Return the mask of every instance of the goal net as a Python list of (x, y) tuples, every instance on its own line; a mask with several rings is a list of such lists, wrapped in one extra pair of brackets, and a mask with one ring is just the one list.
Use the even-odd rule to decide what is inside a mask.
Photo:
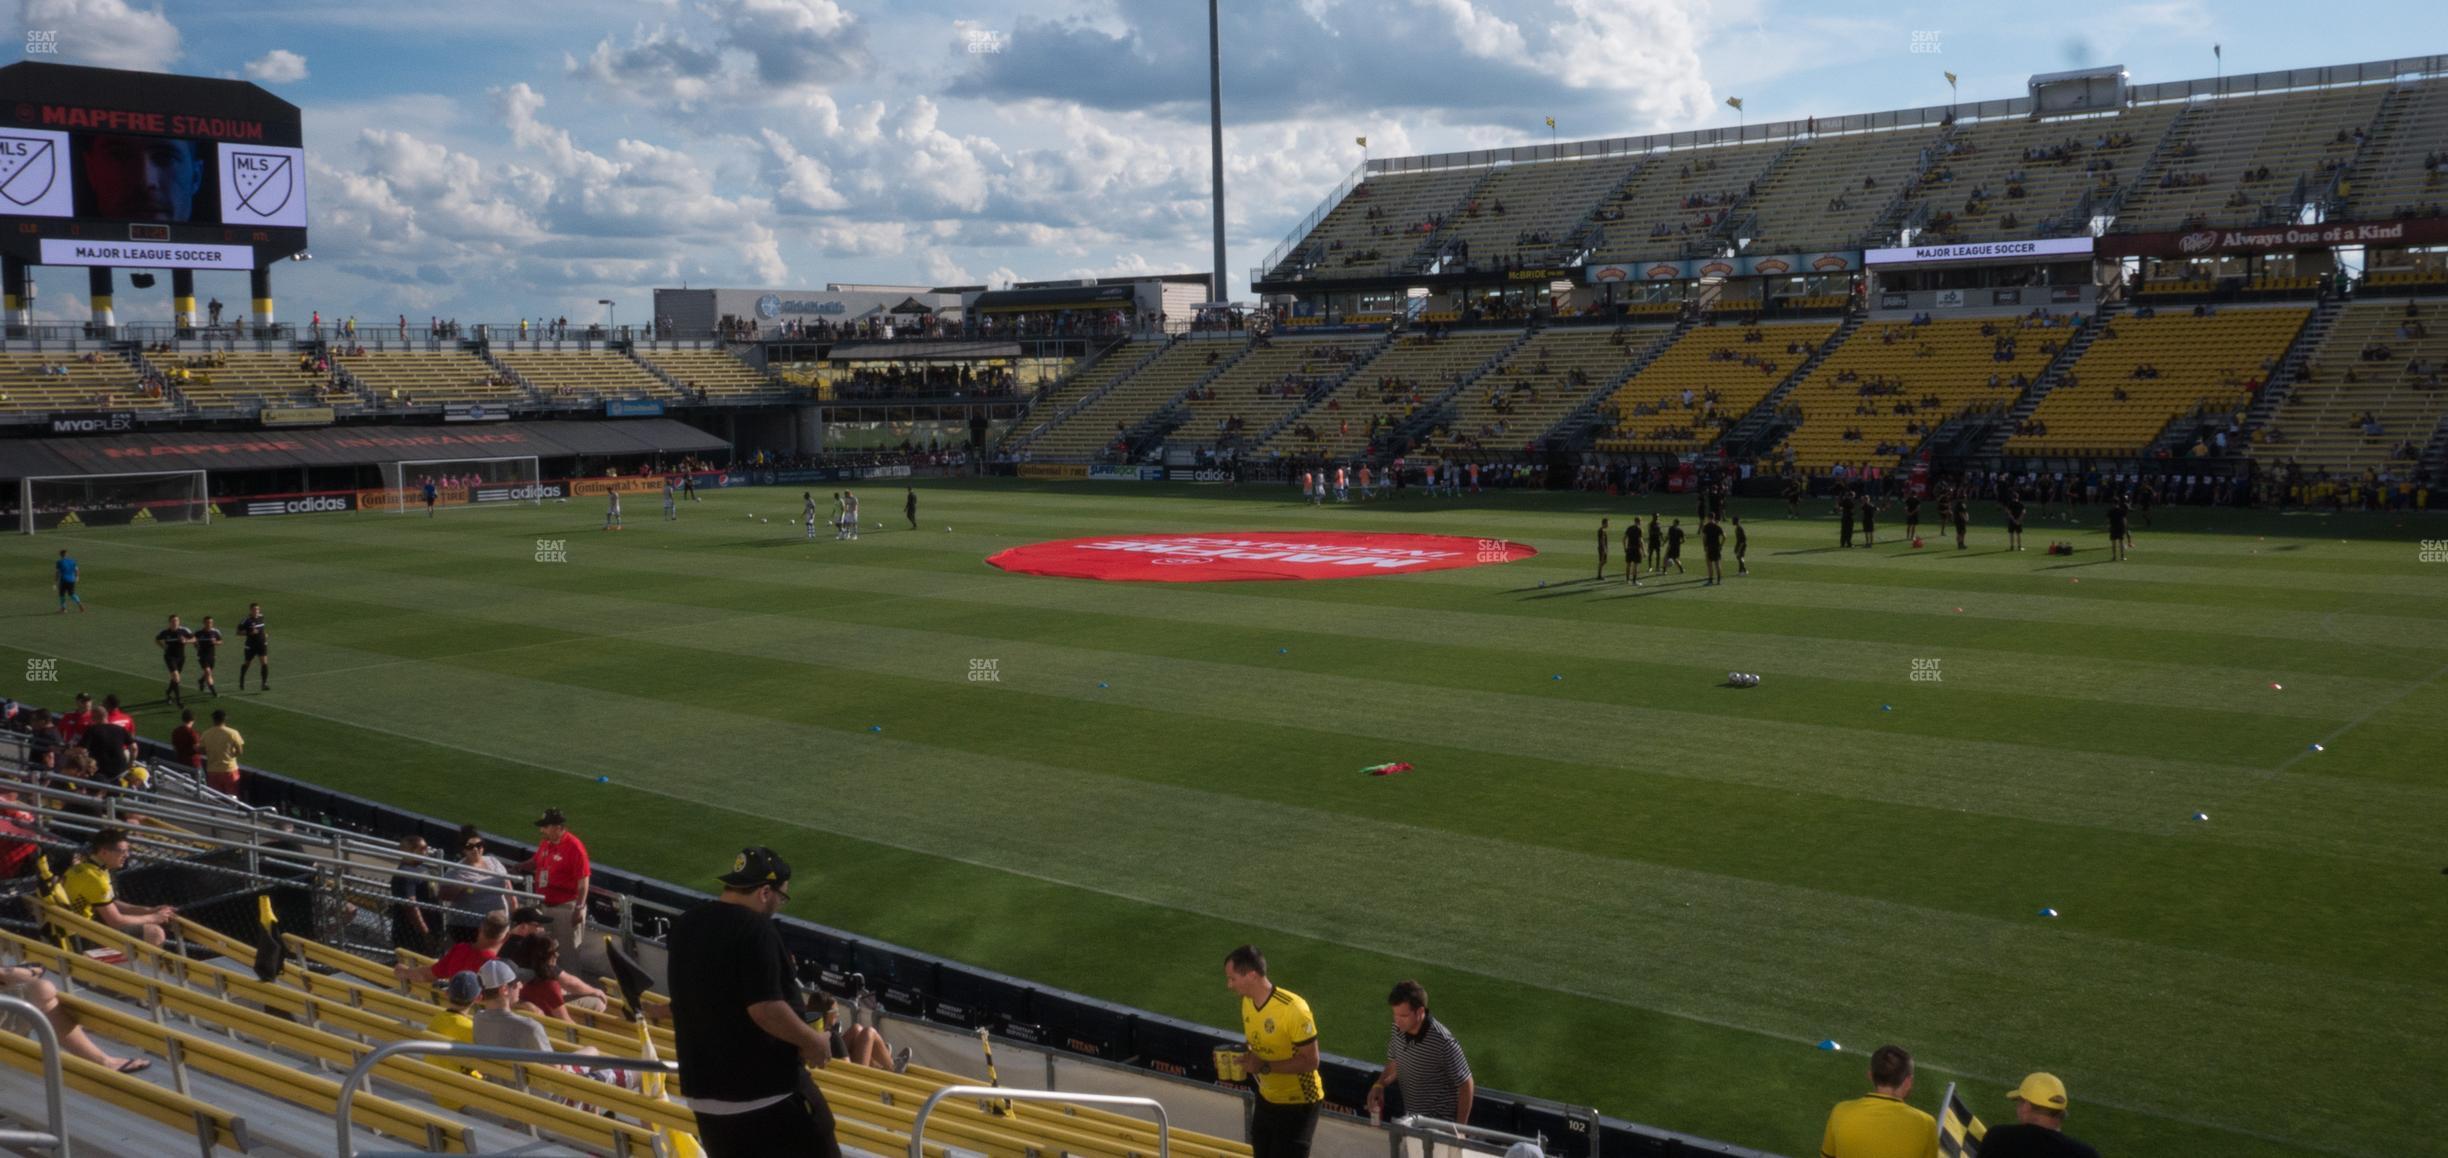
[(61, 476), (37, 476), (21, 479), (16, 497), (18, 529), (27, 534), (84, 527), (160, 524), (206, 524), (211, 514), (207, 488), (207, 471), (185, 471)]
[(396, 461), (382, 467), (390, 507), (399, 514), (426, 510), (425, 489), (432, 484), (435, 510), (521, 505), (535, 506), (559, 492), (541, 483), (536, 456)]

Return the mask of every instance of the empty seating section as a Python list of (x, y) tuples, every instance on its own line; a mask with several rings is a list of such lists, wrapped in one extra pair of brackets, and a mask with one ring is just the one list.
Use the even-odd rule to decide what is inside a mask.
[(1690, 329), (1627, 381), (1600, 407), (1604, 429), (1597, 447), (1606, 452), (1695, 452), (1716, 439), (1723, 428), (1741, 419), (1837, 331), (1838, 323), (1795, 322), (1760, 325), (1713, 324)]
[(2178, 110), (2173, 104), (2137, 108), (2113, 117), (2039, 121), (2016, 119), (1961, 126), (1933, 147), (1931, 165), (1915, 179), (1907, 195), (1915, 207), (1929, 206), (1918, 236), (1929, 243), (2033, 237), (2051, 220), (2064, 219), (2068, 236), (2088, 222), (2072, 220), (2086, 193), (2094, 194), (2094, 208), (2103, 208), (2119, 188), (2138, 180), (2150, 154)]
[(1521, 337), (1520, 329), (1451, 331), (1439, 339), (1415, 333), (1399, 337), (1372, 360), (1352, 373), (1333, 394), (1272, 437), (1263, 449), (1279, 455), (1321, 455), (1341, 459), (1365, 452), (1376, 430), (1400, 426), (1466, 376), (1473, 373)]
[(1366, 360), (1377, 339), (1278, 338), (1248, 353), (1186, 400), (1192, 416), (1178, 433), (1180, 442), (1212, 443), (1229, 434), (1252, 439), (1300, 406), (1310, 395), (1336, 381), (1356, 363)]
[(675, 399), (680, 395), (638, 363), (617, 353), (504, 350), (495, 357), (540, 397), (549, 401), (586, 402), (607, 399)]
[(1361, 277), (1381, 273), (1401, 263), (1427, 239), (1434, 220), (1448, 214), (1489, 170), (1479, 168), (1376, 175), (1354, 187), (1271, 273), (1278, 277), (1292, 277), (1308, 271), (1319, 277)]
[(1444, 425), (1449, 434), (1438, 441), (1448, 446), (1475, 444), (1490, 452), (1515, 450), (1547, 433), (1594, 391), (1605, 387), (1664, 330), (1658, 328), (1622, 331), (1600, 327), (1543, 330), (1453, 397), (1452, 416)]
[(335, 385), (329, 371), (314, 368), (311, 360), (301, 370), (301, 353), (215, 351), (190, 355), (159, 353), (146, 355), (151, 365), (168, 379), (173, 390), (197, 410), (253, 410), (260, 407), (329, 405), (342, 409), (356, 406), (356, 396)]
[(502, 378), (493, 366), (473, 354), (461, 352), (421, 353), (390, 351), (372, 351), (335, 358), (335, 366), (354, 378), (384, 406), (435, 405), (452, 402), (524, 400), (523, 392)]
[(0, 412), (31, 413), (108, 410), (163, 411), (172, 408), (167, 398), (147, 394), (140, 386), (137, 367), (114, 354), (100, 354), (93, 362), (84, 361), (81, 354), (0, 352)]
[(1145, 366), (1121, 379), (1114, 387), (1047, 432), (1028, 442), (1029, 451), (1038, 458), (1088, 458), (1110, 447), (1120, 434), (1139, 425), (1197, 381), (1246, 348), (1243, 340), (1187, 339), (1175, 342)]
[(1743, 210), (1757, 215), (1750, 251), (1760, 254), (1849, 247), (1858, 242), (1905, 187), (1924, 149), (1937, 139), (1934, 130), (1917, 128), (1822, 137), (1800, 145), (1765, 177)]
[(2416, 216), (2448, 202), (2448, 82), (2433, 80), (2407, 86), (2389, 95), (2383, 105), (2369, 144), (2352, 167), (2347, 216), (2369, 220)]
[(1914, 451), (1936, 426), (1965, 412), (1984, 409), (2006, 410), (2077, 332), (2062, 315), (2057, 326), (2044, 326), (2015, 317), (1951, 318), (1916, 326), (1900, 322), (1863, 325), (1797, 384), (1783, 404), (1802, 419), (1783, 444), (1797, 467), (1812, 472), (1837, 464), (1890, 463)]
[(2337, 318), (2292, 388), (2286, 402), (2256, 436), (2258, 456), (2265, 461), (2292, 458), (2307, 472), (2343, 473), (2394, 466), (2402, 472), (2412, 465), (2392, 452), (2409, 441), (2417, 453), (2433, 438), (2448, 410), (2448, 391), (2439, 384), (2448, 378), (2448, 327), (2439, 304), (2390, 300), (2358, 300)]
[(2377, 85), (2198, 103), (2189, 106), (2175, 134), (2129, 192), (2113, 227), (2117, 232), (2185, 229), (2200, 226), (2241, 226), (2292, 221), (2292, 207), (2327, 190), (2339, 167), (2354, 159), (2361, 143), (2354, 134), (2372, 123), (2385, 90)]
[(1601, 229), (1592, 261), (1612, 262), (1680, 254), (1684, 242), (1700, 240), (1721, 223), (1728, 210), (1765, 171), (1786, 145), (1780, 142), (1714, 148), (1652, 156), (1634, 179), (1596, 211)]
[(1599, 201), (1629, 173), (1633, 160), (1619, 157), (1610, 159), (1516, 164), (1500, 168), (1454, 212), (1434, 238), (1438, 253), (1466, 254), (1468, 260), (1486, 267), (1502, 257), (1528, 265), (1545, 265), (1553, 252)]
[(2204, 318), (2180, 312), (2146, 318), (2113, 318), (2069, 369), (2072, 379), (2053, 386), (2025, 423), (2037, 432), (2014, 434), (2003, 447), (2007, 454), (2137, 454), (2157, 438), (2172, 421), (2200, 410), (2217, 414), (2241, 409), (2250, 401), (2247, 383), (2265, 378), (2264, 364), (2281, 357), (2311, 311), (2292, 307), (2230, 307)]
[(780, 394), (780, 388), (763, 372), (720, 349), (681, 349), (639, 348), (636, 352), (639, 360), (661, 371), (688, 393), (701, 392), (710, 399), (749, 399)]

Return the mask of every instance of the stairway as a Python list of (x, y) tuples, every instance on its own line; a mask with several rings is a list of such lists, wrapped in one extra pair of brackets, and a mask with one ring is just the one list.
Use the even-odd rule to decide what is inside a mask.
[(2325, 295), (2283, 355), (2247, 413), (2249, 430), (2255, 430), (2271, 419), (2285, 402), (2313, 355), (2318, 351), (2346, 307), (2345, 299), (2334, 295)]
[(1091, 354), (1061, 379), (1044, 385), (1031, 393), (1019, 414), (1014, 417), (1009, 429), (1019, 431), (1044, 400), (1052, 396), (1062, 383), (1102, 365), (1105, 360), (1130, 340), (1127, 336), (1114, 338)]
[(1800, 383), (1864, 324), (1868, 315), (1857, 311), (1849, 313), (1835, 332), (1789, 374), (1747, 414), (1716, 441), (1715, 448), (1734, 449), (1753, 455), (1766, 449), (1766, 436), (1771, 434), (1777, 422), (1776, 416), (1784, 401)]
[(1635, 161), (1617, 182), (1605, 192), (1575, 226), (1544, 259), (1545, 264), (1566, 265), (1586, 260), (1598, 247), (1596, 236), (1601, 233), (1606, 225), (1623, 223), (1599, 220), (1597, 214), (1613, 204), (1632, 183), (1647, 170), (1652, 161), (1645, 157)]
[(1467, 373), (1459, 376), (1455, 382), (1420, 406), (1417, 414), (1396, 428), (1395, 434), (1406, 445), (1415, 441), (1423, 433), (1450, 419), (1449, 406), (1452, 399), (1490, 370), (1502, 364), (1535, 336), (1541, 327), (1535, 323), (1525, 327), (1518, 337)]
[[(1172, 342), (1155, 343), (1149, 353), (1105, 385), (1075, 401), (1036, 427), (1015, 438), (1008, 438), (1004, 444), (1007, 449), (1023, 447), (1108, 393), (1151, 363), (1172, 347)], [(1082, 366), (1064, 379), (1066, 383), (1079, 374), (1087, 372), (1090, 367)]]
[(1685, 315), (1631, 359), (1625, 368), (1595, 389), (1541, 437), (1551, 447), (1560, 444), (1565, 450), (1582, 450), (1593, 440), (1591, 426), (1600, 408), (1630, 380), (1698, 323), (1696, 316)]
[(1365, 355), (1348, 364), (1342, 372), (1321, 388), (1310, 392), (1297, 406), (1256, 434), (1243, 439), (1243, 446), (1261, 447), (1282, 430), (1340, 391), (1343, 385), (1365, 369), (1394, 344), (1397, 334), (1390, 328)]
[[(1426, 235), (1413, 252), (1402, 260), (1395, 268), (1399, 274), (1418, 274), (1428, 270), (1438, 262), (1438, 252), (1447, 240), (1447, 229), (1441, 228)], [(1491, 166), (1458, 198), (1445, 211), (1444, 218), (1449, 225), (1462, 219), (1466, 208), (1503, 169)]]
[(1999, 420), (1978, 444), (1976, 454), (1993, 455), (2001, 452), (2004, 443), (2011, 437), (2016, 425), (2031, 415), (2043, 398), (2061, 382), (2065, 375), (2122, 308), (2119, 303), (2107, 303), (2097, 308), (2091, 322), (2074, 335), (2025, 390), (2005, 416)]
[(1254, 339), (1245, 338), (1235, 343), (1237, 347), (1229, 356), (1219, 358), (1216, 363), (1155, 409), (1146, 417), (1126, 428), (1123, 435), (1130, 452), (1124, 461), (1136, 461), (1148, 442), (1161, 439), (1186, 421), (1191, 413), (1185, 401), (1190, 394), (1226, 372), (1257, 348)]

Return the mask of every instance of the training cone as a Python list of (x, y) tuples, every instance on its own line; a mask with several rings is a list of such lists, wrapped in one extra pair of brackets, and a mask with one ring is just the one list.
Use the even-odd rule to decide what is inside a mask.
[(1097, 686), (1101, 689), (1106, 689), (1110, 686), (1104, 682), (1099, 682)]
[(2059, 916), (2059, 912), (2052, 907), (2045, 907), (2040, 909), (2038, 915), (2045, 918), (2055, 918)]
[(1922, 549), (1924, 546), (1924, 540), (1920, 537), (1916, 536), (1911, 542), (1911, 546), (1915, 549)]
[(871, 725), (868, 730), (872, 733), (881, 733), (883, 729), (880, 725)]
[(610, 782), (608, 776), (599, 775), (596, 779), (597, 783), (601, 784)]
[(2205, 812), (2197, 812), (2193, 814), (2192, 819), (2198, 822), (2206, 822), (2209, 818)]
[(1840, 1044), (1832, 1039), (1823, 1039), (1815, 1044), (1815, 1048), (1822, 1051), (1836, 1052), (1841, 1050)]

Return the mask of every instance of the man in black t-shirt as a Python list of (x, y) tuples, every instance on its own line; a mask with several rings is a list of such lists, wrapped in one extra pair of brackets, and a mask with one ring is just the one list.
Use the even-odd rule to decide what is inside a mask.
[(202, 627), (193, 634), (199, 673), (199, 691), (209, 693), (217, 698), (218, 692), (215, 671), (218, 647), (224, 637), (217, 628), (213, 617), (208, 615), (202, 620)]
[(168, 626), (156, 634), (155, 641), (161, 649), (168, 676), (165, 688), (164, 700), (172, 705), (183, 706), (182, 681), (188, 645), (195, 639), (193, 633), (182, 625), (180, 616), (173, 614), (168, 617)]
[(1725, 535), (1724, 528), (1713, 519), (1702, 524), (1700, 532), (1703, 549), (1706, 577), (1704, 585), (1715, 585), (1722, 582), (1722, 552)]
[(1906, 536), (1908, 543), (1919, 540), (1918, 529), (1922, 500), (1917, 493), (1908, 493), (1904, 501)]
[(1851, 548), (1853, 544), (1855, 521), (1856, 501), (1852, 491), (1848, 488), (1840, 491), (1838, 497), (1838, 505), (1841, 522), (1839, 547), (1844, 548)]
[(249, 612), (238, 626), (244, 647), (242, 657), (240, 680), (241, 690), (245, 688), (249, 666), (261, 661), (262, 690), (269, 691), (269, 668), (267, 623), (260, 603), (249, 604)]
[(1979, 1146), (1980, 1158), (2100, 1158), (2096, 1149), (2061, 1133), (2068, 1099), (2063, 1083), (2051, 1073), (2032, 1073), (2008, 1096), (2015, 1101), (2017, 1123), (1990, 1128)]
[(80, 737), (79, 743), (94, 760), (93, 780), (100, 783), (117, 784), (132, 764), (134, 740), (132, 733), (114, 710), (97, 713)]
[(683, 915), (670, 930), (668, 964), (680, 1083), (697, 1118), (699, 1138), (709, 1158), (779, 1155), (841, 1158), (832, 1113), (802, 1065), (824, 1066), (831, 1056), (828, 1038), (803, 1020), (788, 955), (772, 919), (789, 899), (790, 867), (768, 848), (745, 848), (721, 880), (722, 896)]
[(2003, 501), (2003, 505), (2007, 518), (2007, 526), (2010, 551), (2023, 551), (2022, 541), (2023, 525), (2026, 510), (2026, 506), (2018, 490), (2010, 490)]

